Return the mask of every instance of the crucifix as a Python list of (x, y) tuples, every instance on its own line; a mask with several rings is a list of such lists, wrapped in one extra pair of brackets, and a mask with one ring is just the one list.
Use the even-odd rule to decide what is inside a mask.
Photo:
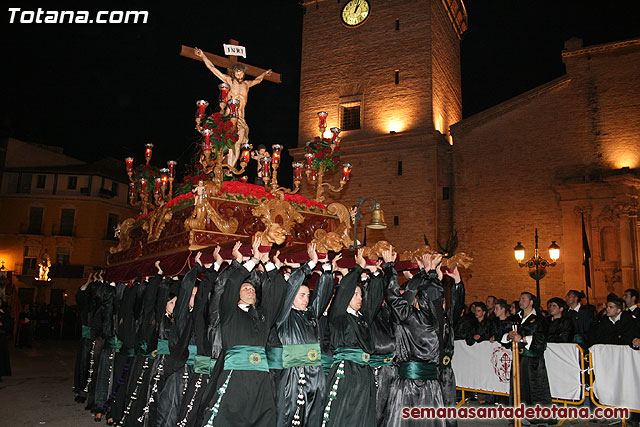
[[(238, 62), (237, 56), (223, 57), (202, 51), (198, 48), (193, 48), (183, 45), (179, 55), (202, 61), (213, 74), (223, 82), (221, 86), (225, 86), (228, 92), (221, 105), (224, 115), (230, 115), (238, 131), (238, 138), (233, 151), (229, 150), (227, 161), (230, 165), (234, 165), (239, 157), (241, 145), (247, 143), (249, 130), (244, 115), (249, 89), (266, 79), (281, 84), (281, 76), (271, 71)], [(223, 74), (215, 65), (228, 68), (229, 74)], [(245, 75), (255, 76), (255, 80), (245, 80)], [(239, 46), (238, 41), (232, 39), (229, 44)], [(228, 103), (231, 108), (225, 108)]]
[[(214, 65), (226, 68), (230, 68), (235, 64), (240, 64), (246, 66), (246, 74), (255, 77), (265, 72), (266, 70), (246, 64), (238, 62), (237, 56), (229, 56), (225, 57), (216, 55), (208, 52), (204, 52)], [(195, 54), (195, 49), (188, 46), (182, 45), (180, 55), (182, 56), (200, 61), (204, 60)], [(276, 83), (280, 83), (282, 82), (280, 74), (273, 72), (269, 76), (265, 76), (265, 80), (271, 81)], [(238, 41), (230, 39), (228, 44), (235, 45), (239, 45)]]

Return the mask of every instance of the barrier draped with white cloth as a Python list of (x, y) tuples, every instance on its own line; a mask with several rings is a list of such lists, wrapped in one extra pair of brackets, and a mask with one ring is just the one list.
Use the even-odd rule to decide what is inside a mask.
[(640, 351), (634, 350), (627, 346), (615, 345), (604, 345), (598, 344), (590, 348), (591, 357), (595, 378), (593, 390), (599, 403), (609, 406), (624, 407), (640, 411)]
[[(455, 350), (452, 365), (455, 374), (457, 387), (499, 393), (508, 394), (511, 374), (511, 350), (504, 348), (501, 344), (485, 341), (469, 346), (463, 340), (455, 341)], [(546, 364), (552, 397), (556, 399), (580, 401), (583, 396), (583, 389), (581, 381), (580, 352), (576, 344), (563, 344), (549, 343), (544, 355)]]

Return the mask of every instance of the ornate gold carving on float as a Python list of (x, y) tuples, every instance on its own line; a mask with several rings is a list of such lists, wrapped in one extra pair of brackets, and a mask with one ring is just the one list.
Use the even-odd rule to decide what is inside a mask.
[(143, 230), (147, 232), (148, 235), (147, 242), (150, 242), (158, 240), (167, 223), (172, 219), (173, 215), (171, 209), (167, 208), (166, 204), (159, 207), (149, 216), (147, 220), (143, 225)]
[(217, 183), (210, 181), (205, 182), (199, 181), (198, 186), (193, 190), (195, 194), (194, 207), (191, 217), (184, 221), (184, 225), (187, 230), (205, 230), (207, 221), (211, 220), (219, 230), (224, 233), (231, 234), (235, 233), (238, 228), (239, 223), (237, 219), (233, 217), (229, 219), (224, 219), (210, 203), (210, 197), (218, 194)]
[[(282, 244), (286, 240), (286, 236), (291, 234), (292, 229), (295, 223), (300, 223), (304, 222), (304, 217), (289, 203), (283, 200), (277, 199), (273, 199), (264, 201), (252, 210), (254, 216), (260, 217), (265, 226), (265, 230), (254, 235), (256, 237), (262, 237), (263, 244)], [(277, 222), (279, 218), (282, 222)]]
[(339, 225), (334, 231), (328, 232), (323, 229), (319, 229), (314, 232), (314, 237), (311, 243), (315, 243), (319, 253), (326, 253), (330, 251), (339, 252), (343, 249), (348, 249), (351, 243), (350, 232), (351, 226), (350, 228), (351, 220), (349, 211), (343, 204), (337, 203), (332, 203), (327, 208), (327, 212), (328, 214), (337, 216), (340, 221)]
[(117, 246), (110, 247), (108, 251), (112, 254), (125, 250), (129, 249), (131, 245), (131, 239), (129, 234), (133, 224), (136, 221), (132, 218), (128, 218), (116, 227), (115, 233), (115, 237), (119, 237), (119, 242)]

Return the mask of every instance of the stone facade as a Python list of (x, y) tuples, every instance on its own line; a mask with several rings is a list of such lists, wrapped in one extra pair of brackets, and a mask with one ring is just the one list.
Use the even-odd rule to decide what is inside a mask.
[(532, 255), (534, 230), (539, 229), (541, 254), (548, 258), (548, 247), (553, 239), (561, 246), (561, 260), (541, 282), (541, 296), (543, 303), (552, 296), (564, 296), (569, 289), (585, 289), (582, 247), (581, 214), (584, 214), (591, 253), (592, 302), (604, 300), (610, 291), (621, 295), (625, 289), (639, 286), (638, 270), (639, 234), (637, 219), (640, 178), (637, 172), (640, 162), (640, 77), (636, 71), (640, 66), (640, 39), (583, 48), (578, 40), (570, 40), (562, 54), (567, 70), (566, 75), (453, 125), (455, 182), (454, 228), (459, 231), (461, 247), (474, 257), (474, 264), (469, 273), (470, 297), (474, 299), (493, 294), (515, 299), (521, 290), (535, 291), (535, 282), (514, 261), (512, 247), (520, 240), (527, 249), (527, 259)]
[[(423, 234), (432, 241), (445, 240), (449, 234), (451, 222), (450, 200), (443, 200), (443, 187), (451, 186), (451, 148), (448, 135), (449, 126), (461, 119), (461, 106), (459, 32), (454, 24), (467, 25), (460, 6), (457, 20), (449, 18), (457, 13), (440, 0), (406, 1), (391, 1), (373, 0), (368, 20), (357, 28), (348, 28), (340, 22), (340, 11), (345, 4), (328, 1), (308, 4), (304, 15), (301, 70), (299, 138), (299, 148), (292, 153), (298, 159), (302, 157), (305, 142), (318, 135), (317, 112), (328, 111), (327, 127), (340, 126), (340, 105), (361, 103), (360, 129), (342, 131), (343, 159), (353, 164), (352, 180), (340, 194), (329, 199), (352, 205), (360, 197), (374, 197), (383, 207), (389, 228), (382, 231), (367, 230), (367, 241), (386, 239), (397, 245), (401, 250), (412, 249), (423, 243)], [(358, 229), (361, 240), (364, 230)]]

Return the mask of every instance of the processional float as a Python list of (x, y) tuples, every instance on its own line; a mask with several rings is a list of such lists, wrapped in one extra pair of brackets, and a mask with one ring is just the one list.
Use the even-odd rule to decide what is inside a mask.
[[(125, 281), (155, 273), (154, 262), (159, 259), (166, 275), (183, 274), (192, 251), (202, 251), (205, 258), (217, 246), (221, 247), (223, 256), (230, 253), (236, 241), (248, 244), (254, 237), (261, 237), (262, 246), (277, 246), (281, 259), (296, 262), (306, 262), (306, 244), (315, 243), (320, 254), (353, 250), (352, 222), (358, 218), (353, 210), (338, 202), (325, 204), (326, 191), (338, 193), (348, 185), (353, 165), (341, 162), (342, 142), (339, 127), (330, 128), (330, 137), (324, 137), (328, 113), (317, 113), (319, 136), (306, 143), (304, 160), (292, 162), (293, 184), (291, 189), (279, 185), (278, 174), (283, 148), (280, 144), (272, 144), (271, 154), (267, 150), (255, 151), (247, 139), (248, 129), (243, 115), (244, 106), (233, 87), (236, 82), (214, 72), (224, 82), (219, 85), (219, 95), (214, 109), (207, 100), (196, 101), (195, 128), (198, 133), (197, 158), (180, 184), (176, 181), (177, 161), (169, 161), (166, 167), (158, 168), (152, 164), (153, 144), (145, 144), (144, 163), (134, 166), (134, 157), (125, 158), (129, 184), (129, 203), (140, 210), (138, 217), (125, 219), (117, 228), (118, 244), (108, 250), (106, 280)], [(428, 252), (439, 252), (426, 246), (400, 255), (397, 267), (414, 268), (413, 260)], [(365, 248), (365, 255), (374, 263), (391, 244), (384, 240)], [(452, 256), (453, 250), (442, 263), (447, 267), (468, 266), (472, 259), (462, 253)], [(247, 168), (252, 158), (257, 159), (260, 185), (248, 183)], [(339, 264), (342, 268), (353, 266), (352, 257), (343, 257)], [(306, 198), (299, 194), (304, 182), (313, 198)], [(197, 48), (190, 50), (207, 63), (206, 55)], [(330, 177), (338, 170), (342, 171), (335, 185), (330, 182)]]

